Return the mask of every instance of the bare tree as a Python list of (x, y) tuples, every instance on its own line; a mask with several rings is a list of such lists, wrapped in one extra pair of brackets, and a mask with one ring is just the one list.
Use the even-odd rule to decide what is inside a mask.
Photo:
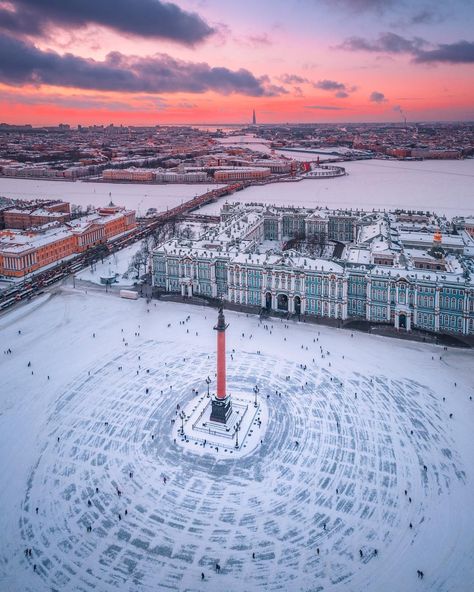
[(194, 238), (194, 233), (192, 229), (189, 225), (188, 225), (181, 229), (181, 231), (180, 236), (185, 239), (190, 239)]
[(148, 259), (148, 253), (141, 248), (132, 256), (129, 266), (128, 271), (129, 274), (136, 274), (136, 278), (138, 279), (140, 278), (142, 267), (145, 271)]
[(85, 213), (81, 205), (72, 204), (70, 209), (71, 211), (71, 218), (74, 219), (78, 218), (85, 215)]

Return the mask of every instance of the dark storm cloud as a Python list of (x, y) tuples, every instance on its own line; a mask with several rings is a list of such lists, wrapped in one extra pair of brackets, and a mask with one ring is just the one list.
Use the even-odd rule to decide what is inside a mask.
[(382, 103), (387, 101), (384, 94), (380, 92), (376, 91), (373, 91), (368, 99), (372, 102), (378, 103)]
[(165, 93), (184, 91), (198, 93), (212, 91), (222, 94), (238, 93), (251, 96), (274, 96), (287, 91), (278, 87), (271, 85), (267, 77), (257, 78), (246, 69), (233, 70), (223, 67), (211, 67), (206, 63), (194, 63), (177, 60), (165, 54), (158, 54), (148, 57), (126, 56), (118, 52), (109, 53), (103, 62), (82, 58), (70, 54), (60, 55), (52, 51), (42, 51), (30, 43), (0, 34), (0, 81), (9, 84), (41, 84), (107, 91)]
[(314, 84), (315, 88), (331, 91), (345, 90), (345, 84), (330, 80), (321, 80)]
[(429, 63), (442, 62), (454, 64), (474, 63), (474, 42), (469, 42), (464, 40), (450, 44), (439, 44), (438, 47), (432, 50), (422, 50), (418, 51), (414, 59), (415, 62), (422, 63)]
[(324, 79), (326, 80), (321, 80), (313, 84), (313, 86), (318, 89), (335, 92), (335, 98), (345, 98), (349, 97), (349, 93), (357, 89), (354, 87), (348, 88), (346, 84), (340, 82)]
[(184, 11), (175, 4), (157, 0), (13, 0), (14, 12), (4, 7), (0, 9), (0, 28), (12, 32), (30, 35), (43, 35), (50, 25), (69, 27), (80, 27), (92, 24), (104, 26), (123, 33), (144, 37), (169, 39), (186, 44), (193, 44), (201, 41), (213, 33), (213, 30), (198, 14)]
[(440, 44), (430, 49), (427, 48), (429, 44), (424, 40), (420, 38), (408, 39), (394, 33), (383, 33), (374, 41), (370, 41), (364, 38), (355, 36), (347, 39), (337, 48), (350, 51), (365, 51), (378, 53), (399, 54), (408, 54), (412, 56), (414, 62), (419, 63), (449, 63), (453, 64), (474, 63), (474, 42), (463, 40), (448, 44)]
[(13, 33), (23, 33), (36, 36), (42, 34), (43, 30), (43, 19), (39, 18), (35, 11), (17, 9), (14, 11), (8, 9), (0, 5), (0, 30), (4, 30)]

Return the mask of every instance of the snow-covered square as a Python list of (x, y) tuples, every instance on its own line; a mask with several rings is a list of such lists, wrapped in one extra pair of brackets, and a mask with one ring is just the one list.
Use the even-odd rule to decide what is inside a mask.
[(188, 591), (404, 591), (427, 590), (469, 592), (474, 578), (473, 460), (472, 433), (474, 414), (473, 354), (471, 350), (453, 349), (335, 329), (319, 325), (269, 319), (226, 311), (228, 390), (256, 412), (248, 426), (248, 448), (217, 446), (180, 435), (185, 423), (196, 423), (195, 411), (206, 406), (208, 386), (215, 391), (215, 309), (160, 301), (120, 300), (117, 293), (69, 285), (0, 317), (1, 388), (0, 392), (1, 502), (0, 589), (15, 592), (71, 591), (128, 592), (165, 590)]

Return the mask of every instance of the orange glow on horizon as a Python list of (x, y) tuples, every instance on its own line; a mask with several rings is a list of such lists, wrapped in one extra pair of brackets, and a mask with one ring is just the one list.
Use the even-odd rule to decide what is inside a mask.
[(369, 103), (360, 91), (341, 101), (320, 93), (309, 96), (251, 97), (235, 95), (221, 96), (214, 93), (207, 93), (191, 96), (162, 95), (158, 101), (153, 95), (141, 95), (137, 97), (131, 94), (86, 92), (80, 89), (60, 88), (29, 88), (13, 93), (6, 86), (0, 87), (0, 99), (1, 121), (10, 124), (54, 125), (62, 123), (89, 125), (93, 124), (144, 125), (199, 123), (245, 124), (251, 122), (252, 110), (256, 110), (258, 123), (397, 121), (401, 115), (393, 110), (393, 104), (402, 104), (410, 119), (423, 118), (423, 113), (430, 113), (434, 119), (456, 120), (464, 118), (473, 108), (468, 95), (455, 102), (448, 96), (429, 96), (421, 101), (416, 97), (378, 103)]

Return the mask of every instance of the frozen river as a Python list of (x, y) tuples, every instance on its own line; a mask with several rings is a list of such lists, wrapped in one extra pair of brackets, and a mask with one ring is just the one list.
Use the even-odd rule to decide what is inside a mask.
[(86, 208), (89, 204), (97, 207), (106, 205), (112, 200), (115, 204), (136, 210), (139, 215), (144, 215), (148, 208), (156, 208), (159, 212), (181, 204), (183, 202), (203, 193), (212, 188), (221, 187), (217, 184), (206, 185), (202, 184), (164, 185), (105, 183), (73, 182), (4, 178), (0, 178), (0, 196), (19, 199), (61, 199)]
[[(457, 215), (474, 215), (474, 159), (461, 161), (435, 161), (401, 162), (377, 160), (340, 163), (347, 170), (348, 176), (331, 179), (321, 179), (307, 180), (296, 183), (284, 183), (262, 186), (253, 186), (227, 199), (248, 202), (262, 202), (280, 205), (295, 205), (309, 207), (321, 206), (331, 208), (393, 209), (397, 208), (431, 210), (451, 217)], [(220, 207), (221, 203), (205, 206), (202, 210), (216, 212)]]
[[(0, 352), (10, 347), (13, 354), (3, 354), (0, 399), (0, 470), (3, 477), (0, 489), (0, 589), (12, 592), (49, 592), (54, 589), (75, 592), (223, 591), (232, 592), (414, 591), (468, 592), (474, 577), (473, 465), (472, 424), (474, 418), (472, 352), (385, 338), (301, 323), (259, 322), (258, 317), (226, 312), (229, 391), (249, 390), (257, 383), (269, 409), (259, 447), (240, 458), (174, 441), (177, 407), (192, 404), (206, 389), (205, 377), (211, 375), (211, 393), (214, 388), (216, 310), (171, 303), (120, 300), (115, 294), (69, 287), (0, 316)], [(426, 573), (423, 583), (416, 578), (417, 569)]]
[[(450, 217), (457, 215), (474, 215), (474, 159), (460, 161), (439, 161), (402, 162), (377, 160), (342, 163), (349, 174), (344, 178), (309, 180), (296, 183), (282, 183), (251, 187), (227, 199), (247, 202), (259, 201), (274, 204), (312, 207), (319, 206), (333, 208), (391, 209), (398, 208), (432, 210)], [(206, 191), (209, 187), (205, 185), (166, 185), (120, 184), (44, 181), (0, 178), (0, 195), (15, 198), (59, 198), (84, 206), (90, 204), (98, 206), (107, 204), (111, 199), (117, 204), (136, 209), (143, 215), (149, 207), (165, 210)], [(222, 201), (204, 207), (203, 211), (218, 212)]]

